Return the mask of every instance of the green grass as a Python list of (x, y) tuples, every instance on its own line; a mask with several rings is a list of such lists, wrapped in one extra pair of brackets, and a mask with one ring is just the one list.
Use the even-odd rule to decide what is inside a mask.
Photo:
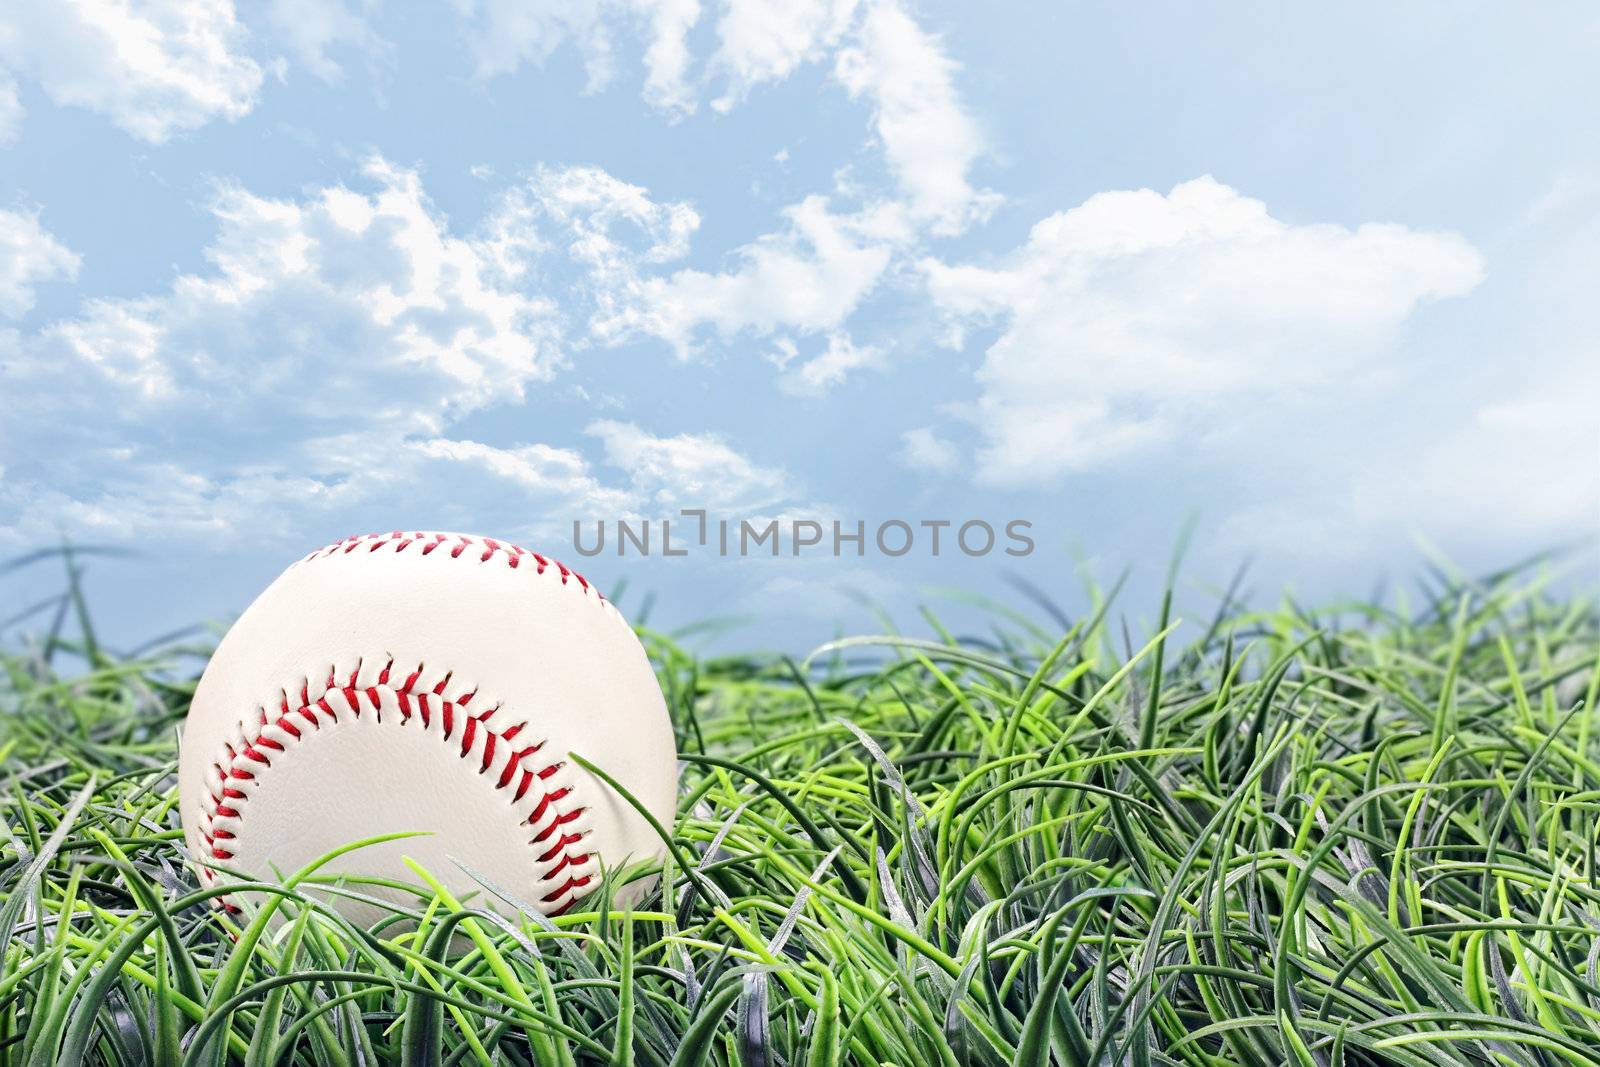
[(422, 888), (409, 917), (366, 931), (341, 922), (310, 883), (286, 887), (279, 906), (292, 922), (243, 926), (208, 906), (182, 851), (173, 774), (175, 735), (198, 662), (174, 649), (123, 659), (97, 646), (76, 590), (29, 621), (45, 635), (0, 654), (0, 1064), (734, 1064), (1529, 1065), (1600, 1063), (1600, 716), (1600, 624), (1593, 602), (1550, 595), (1519, 572), (1471, 583), (1434, 577), (1420, 603), (1246, 612), (1232, 605), (1169, 633), (1129, 638), (1120, 606), (1042, 625), (1000, 611), (984, 636), (921, 641), (889, 636), (843, 642), (801, 663), (752, 656), (697, 660), (664, 636), (646, 633), (677, 723), (686, 769), (670, 864), (657, 892), (629, 915), (596, 898), (556, 921), (499, 922)]

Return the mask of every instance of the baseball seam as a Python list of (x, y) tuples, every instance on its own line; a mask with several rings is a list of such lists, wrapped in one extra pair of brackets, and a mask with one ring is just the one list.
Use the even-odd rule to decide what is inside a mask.
[(512, 570), (518, 570), (525, 561), (531, 561), (536, 574), (541, 575), (550, 567), (557, 568), (562, 586), (575, 579), (584, 595), (593, 594), (601, 604), (608, 604), (603, 594), (580, 574), (556, 560), (525, 549), (518, 545), (489, 538), (396, 530), (386, 534), (370, 534), (348, 537), (309, 554), (301, 562), (305, 563), (339, 554), (349, 554), (362, 550), (372, 553), (390, 547), (397, 554), (416, 544), (418, 554), (425, 557), (444, 550), (441, 556), (453, 559), (467, 558), (480, 563), (499, 561)]
[[(569, 906), (594, 879), (598, 859), (583, 843), (590, 833), (585, 806), (565, 803), (574, 790), (565, 761), (534, 761), (546, 740), (520, 745), (526, 721), (499, 730), (488, 725), (500, 706), (472, 715), (465, 710), (478, 693), (475, 689), (449, 700), (443, 696), (453, 675), (447, 674), (430, 689), (417, 687), (425, 668), (421, 664), (398, 686), (391, 684), (392, 660), (386, 663), (373, 684), (361, 684), (359, 663), (342, 684), (332, 668), (323, 692), (314, 698), (309, 680), (301, 682), (298, 708), (284, 692), (275, 719), (263, 707), (252, 732), (241, 721), (223, 753), (209, 765), (198, 832), (209, 862), (225, 863), (234, 858), (233, 848), (251, 799), (273, 761), (321, 730), (360, 719), (365, 711), (398, 729), (418, 721), (423, 730), (434, 733), (464, 760), (473, 759), (481, 775), (519, 811), (519, 824), (529, 827), (539, 902), (555, 914)], [(214, 884), (216, 871), (202, 865), (202, 878)]]

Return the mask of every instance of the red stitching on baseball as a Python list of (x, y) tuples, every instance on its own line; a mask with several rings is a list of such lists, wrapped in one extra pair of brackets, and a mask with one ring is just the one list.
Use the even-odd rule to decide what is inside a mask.
[[(359, 664), (346, 685), (340, 686), (330, 670), (328, 692), (312, 701), (308, 681), (301, 683), (301, 707), (290, 709), (286, 690), (280, 693), (281, 714), (271, 720), (263, 708), (255, 737), (244, 736), (241, 722), (240, 747), (224, 741), (225, 756), (212, 764), (218, 785), (209, 791), (210, 806), (203, 804), (198, 832), (210, 860), (227, 861), (236, 855), (225, 843), (236, 839), (236, 833), (214, 824), (219, 817), (242, 822), (251, 794), (228, 783), (256, 781), (256, 774), (240, 764), (269, 768), (272, 764), (261, 749), (287, 753), (286, 745), (263, 734), (271, 725), (296, 742), (306, 738), (289, 717), (296, 714), (322, 729), (316, 710), (324, 712), (332, 724), (341, 721), (327, 694), (339, 693), (354, 718), (360, 717), (363, 698), (381, 723), (381, 690), (390, 689), (402, 711), (401, 725), (408, 721), (413, 696), (425, 728), (430, 724), (430, 695), (437, 697), (442, 739), (454, 743), (463, 759), (471, 753), (474, 738), (481, 731), (484, 749), (478, 772), (486, 775), (493, 765), (496, 748), (502, 744), (512, 754), (492, 785), (499, 792), (516, 785), (509, 803), (519, 804), (536, 784), (550, 778), (566, 765), (561, 761), (532, 766), (524, 764), (544, 747), (544, 741), (516, 748), (512, 742), (528, 725), (523, 721), (496, 731), (487, 722), (500, 705), (477, 716), (464, 716), (460, 740), (454, 739), (455, 710), (472, 700), (476, 688), (454, 701), (442, 698), (450, 673), (430, 693), (412, 691), (425, 668), (420, 664), (397, 690), (388, 687), (392, 661), (380, 672), (377, 686), (358, 687)], [(528, 842), (540, 871), (539, 881), (547, 884), (565, 871), (591, 861), (591, 853), (574, 849), (588, 834), (565, 829), (588, 810), (582, 806), (564, 810), (559, 804), (572, 793), (569, 786), (546, 788), (522, 824), (538, 828)], [(592, 876), (568, 877), (560, 887), (539, 897), (547, 905), (589, 884)], [(215, 881), (218, 872), (202, 866), (201, 875), (209, 885)], [(557, 915), (577, 900), (575, 896), (554, 911)], [(238, 910), (224, 900), (221, 905), (232, 913)]]
[(561, 584), (566, 585), (569, 578), (574, 579), (585, 594), (592, 592), (601, 603), (605, 602), (604, 595), (580, 574), (562, 563), (508, 542), (457, 534), (452, 542), (444, 534), (400, 531), (396, 530), (385, 534), (368, 534), (348, 537), (309, 554), (301, 562), (307, 562), (337, 554), (349, 554), (364, 546), (369, 554), (390, 546), (397, 555), (414, 542), (422, 544), (421, 555), (426, 557), (443, 545), (448, 544), (447, 558), (486, 563), (496, 559), (503, 560), (509, 570), (517, 570), (524, 555), (534, 561), (536, 574), (542, 575), (548, 567), (555, 566), (560, 576)]

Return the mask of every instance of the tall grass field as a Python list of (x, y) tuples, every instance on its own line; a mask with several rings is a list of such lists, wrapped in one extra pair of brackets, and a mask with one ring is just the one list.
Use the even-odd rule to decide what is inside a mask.
[[(911, 637), (889, 632), (835, 641), (802, 660), (766, 655), (695, 656), (670, 635), (642, 630), (676, 722), (682, 795), (658, 887), (630, 911), (609, 907), (610, 886), (553, 921), (527, 912), (519, 923), (435, 889), (421, 871), (410, 908), (368, 929), (342, 921), (328, 901), (362, 887), (294, 878), (278, 887), (278, 917), (216, 909), (184, 851), (176, 805), (175, 746), (206, 641), (189, 635), (125, 656), (98, 644), (80, 588), (6, 628), (0, 668), (0, 1065), (366, 1065), (999, 1065), (1543, 1067), (1600, 1063), (1600, 618), (1591, 599), (1551, 591), (1535, 568), (1472, 580), (1432, 572), (1383, 601), (1248, 610), (1227, 596), (1197, 617), (1091, 590), (1089, 609), (1073, 618), (1037, 595), (1021, 613), (994, 606), (982, 628), (950, 631), (929, 614)], [(516, 913), (516, 887), (485, 886), (504, 912)]]

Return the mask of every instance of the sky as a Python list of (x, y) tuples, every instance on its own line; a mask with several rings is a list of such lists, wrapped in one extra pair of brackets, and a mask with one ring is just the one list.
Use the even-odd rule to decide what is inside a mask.
[[(1106, 584), (1128, 569), (1131, 617), (1150, 616), (1174, 546), (1190, 533), (1178, 599), (1200, 615), (1242, 564), (1256, 596), (1339, 597), (1408, 581), (1430, 557), (1479, 573), (1554, 546), (1579, 546), (1568, 567), (1584, 583), (1600, 577), (1600, 301), (1600, 18), (1589, 5), (1386, 5), (972, 4), (866, 0), (571, 0), (565, 3), (156, 0), (13, 0), (0, 10), (0, 560), (62, 542), (102, 548), (85, 574), (102, 630), (127, 646), (200, 620), (224, 622), (293, 559), (350, 533), (434, 528), (490, 535), (566, 560), (659, 627), (718, 622), (695, 640), (796, 650), (891, 619), (908, 632), (927, 631), (918, 606), (978, 622), (976, 599), (1032, 610), (1020, 583), (1081, 611), (1085, 574)], [(60, 573), (36, 567), (0, 572), (0, 622), (60, 588)], [(717, 520), (780, 523), (779, 554), (715, 552)], [(660, 520), (688, 533), (704, 509), (714, 534), (680, 557), (660, 555)], [(615, 555), (617, 521), (655, 527), (654, 554)], [(574, 547), (574, 521), (611, 524), (608, 550), (587, 559)], [(998, 531), (992, 550), (970, 554), (951, 539), (969, 521)], [(873, 532), (898, 520), (913, 534), (904, 555), (880, 549)], [(832, 523), (866, 529), (864, 552), (830, 550)], [(1007, 555), (1009, 522), (1023, 522), (1032, 552)]]

